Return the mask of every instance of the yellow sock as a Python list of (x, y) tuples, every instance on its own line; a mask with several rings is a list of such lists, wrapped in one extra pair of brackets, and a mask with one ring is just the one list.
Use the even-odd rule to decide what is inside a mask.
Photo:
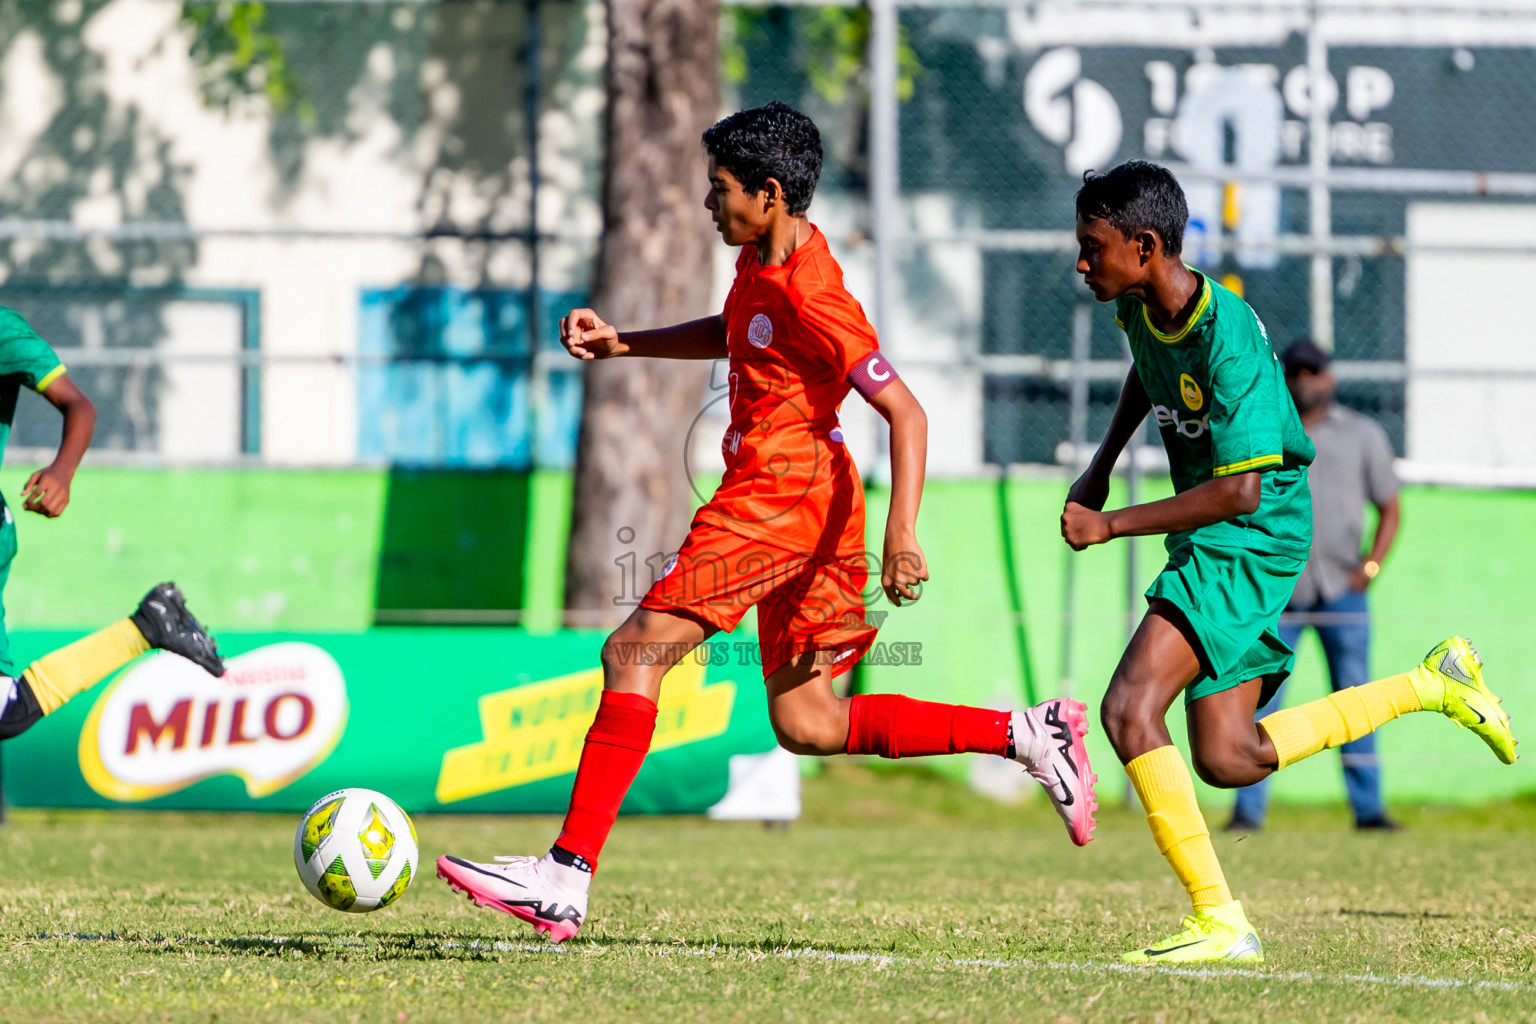
[(44, 715), (51, 714), (74, 696), (151, 648), (131, 619), (126, 618), (47, 655), (32, 663), (23, 673)]
[(1333, 748), (1367, 735), (1384, 723), (1407, 713), (1423, 710), (1423, 705), (1407, 674), (1400, 674), (1363, 685), (1340, 690), (1323, 699), (1273, 713), (1259, 723), (1271, 740), (1278, 755), (1278, 767), (1283, 768), (1327, 748)]
[(1198, 808), (1191, 778), (1176, 747), (1169, 745), (1152, 750), (1132, 760), (1125, 769), (1145, 809), (1155, 842), (1186, 889), (1196, 912), (1230, 903), (1232, 898), (1212, 845), (1208, 828)]

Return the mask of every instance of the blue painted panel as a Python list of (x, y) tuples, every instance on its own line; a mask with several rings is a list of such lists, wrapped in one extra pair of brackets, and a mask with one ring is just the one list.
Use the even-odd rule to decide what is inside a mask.
[[(573, 465), (581, 399), (579, 364), (552, 373), (535, 409), (530, 404), (525, 291), (402, 286), (388, 289), (364, 289), (361, 295), (359, 352), (386, 361), (365, 363), (359, 371), (359, 454), (364, 458), (381, 458), (397, 464), (432, 466), (527, 468), (533, 466), (565, 468)], [(585, 299), (576, 293), (544, 292), (538, 299), (544, 349), (559, 352), (556, 327), (559, 315)]]

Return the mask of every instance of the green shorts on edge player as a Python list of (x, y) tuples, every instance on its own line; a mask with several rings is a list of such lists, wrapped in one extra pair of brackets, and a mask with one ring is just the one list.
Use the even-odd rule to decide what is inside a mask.
[[(182, 594), (172, 583), (162, 583), (149, 592), (132, 615), (37, 660), (17, 676), (0, 609), (0, 741), (18, 735), (71, 698), (151, 648), (167, 649), (190, 659), (216, 676), (224, 669), (214, 642), (187, 609)], [(17, 312), (0, 307), (0, 457), (9, 436), (22, 386), (40, 393), (63, 414), (63, 432), (57, 456), (51, 464), (31, 475), (22, 491), (24, 509), (53, 519), (67, 508), (73, 476), (90, 442), (96, 419), (93, 405), (68, 376), (56, 354)], [(18, 547), (13, 510), (0, 497), (0, 591), (6, 582)]]
[[(1079, 272), (1098, 301), (1113, 301), (1135, 359), (1105, 438), (1091, 464), (1069, 491), (1061, 522), (1062, 535), (1074, 551), (1123, 536), (1165, 534), (1169, 561), (1147, 592), (1149, 607), (1111, 680), (1102, 708), (1103, 725), (1146, 811), (1155, 841), (1191, 897), (1193, 909), (1176, 934), (1125, 955), (1132, 962), (1261, 961), (1262, 944), (1227, 887), (1187, 771), (1166, 729), (1165, 713), (1183, 691), (1194, 769), (1211, 786), (1243, 787), (1318, 751), (1352, 741), (1405, 712), (1439, 711), (1478, 734), (1506, 764), (1516, 756), (1507, 718), (1482, 680), (1480, 660), (1464, 638), (1450, 637), (1410, 671), (1270, 715), (1255, 725), (1254, 714), (1291, 670), (1294, 655), (1277, 634), (1278, 619), (1310, 551), (1311, 513), (1306, 473), (1313, 456), (1261, 320), (1241, 298), (1183, 264), (1179, 257), (1188, 214), (1184, 194), (1170, 171), (1136, 160), (1103, 174), (1087, 174), (1076, 201)], [(1149, 412), (1154, 416), (1167, 451), (1176, 495), (1164, 500), (1103, 513), (1114, 462)]]

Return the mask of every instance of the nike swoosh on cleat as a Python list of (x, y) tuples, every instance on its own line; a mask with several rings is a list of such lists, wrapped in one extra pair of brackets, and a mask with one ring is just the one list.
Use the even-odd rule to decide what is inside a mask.
[(1062, 806), (1072, 806), (1075, 802), (1075, 798), (1067, 785), (1058, 768), (1054, 768), (1059, 784), (1064, 794), (1064, 798), (1060, 801)]
[(528, 887), (502, 874), (485, 870), (463, 860), (451, 856), (447, 859), (464, 868), (472, 870), (503, 883), (514, 885), (521, 888)]
[(1161, 955), (1197, 945), (1206, 940), (1197, 940), (1192, 942), (1156, 950), (1149, 948), (1144, 950), (1145, 955), (1152, 956)]

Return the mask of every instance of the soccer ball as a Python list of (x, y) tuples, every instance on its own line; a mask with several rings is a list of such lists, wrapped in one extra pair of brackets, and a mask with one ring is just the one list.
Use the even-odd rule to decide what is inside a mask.
[(294, 859), (299, 876), (310, 893), (332, 909), (363, 914), (387, 906), (405, 892), (418, 868), (418, 850), (414, 827), (402, 808), (381, 793), (364, 788), (349, 788), (329, 793), (314, 804), (300, 821), (294, 840)]

